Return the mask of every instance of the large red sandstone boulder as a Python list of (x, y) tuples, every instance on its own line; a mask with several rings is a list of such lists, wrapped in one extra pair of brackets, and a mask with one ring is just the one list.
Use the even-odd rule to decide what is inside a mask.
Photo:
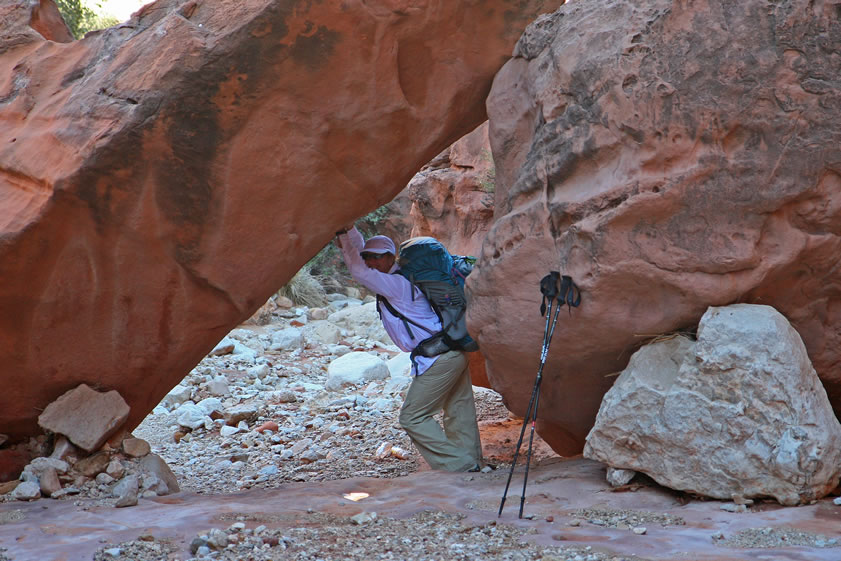
[[(404, 188), (394, 199), (382, 207), (384, 217), (378, 224), (372, 225), (371, 231), (390, 237), (398, 244), (403, 241), (412, 237), (413, 223), (411, 212), (413, 203), (410, 197), (408, 188)], [(375, 213), (381, 213), (380, 208)]]
[(376, 227), (378, 232), (393, 238), (398, 243), (413, 236), (431, 236), (441, 240), (450, 251), (457, 254), (478, 255), (482, 241), (490, 227), (493, 217), (495, 181), (495, 171), (488, 134), (488, 123), (486, 122), (449, 146), (420, 169), (412, 178), (408, 184), (384, 209), (385, 217)]
[(515, 56), (496, 77), (488, 103), (491, 142), (497, 169), (497, 220), (484, 243), (479, 266), (468, 281), (473, 304), (468, 318), (488, 361), (488, 378), (516, 413), (526, 410), (538, 364), (545, 320), (539, 316), (539, 281), (549, 270), (561, 270), (579, 282), (584, 298), (580, 308), (561, 314), (550, 350), (540, 398), (540, 433), (561, 453), (579, 452), (605, 392), (635, 349), (656, 335), (695, 327), (708, 306), (739, 302), (771, 305), (784, 314), (798, 331), (837, 411), (841, 401), (841, 152), (841, 24), (837, 4), (802, 0), (779, 3), (719, 0), (698, 3), (663, 0), (592, 0), (570, 3), (532, 24), (518, 45)]
[(29, 25), (37, 2), (0, 1), (0, 132), (0, 377), (0, 432), (19, 438), (37, 432), (37, 412), (61, 394), (83, 382), (104, 390), (117, 389), (131, 407), (128, 426), (135, 425), (230, 329), (248, 317), (332, 237), (336, 228), (390, 200), (425, 162), (485, 119), (484, 101), (492, 79), (525, 26), (539, 13), (557, 8), (561, 1), (338, 0), (295, 2), (224, 0), (213, 2), (161, 0), (142, 9), (129, 22), (65, 45), (47, 40)]

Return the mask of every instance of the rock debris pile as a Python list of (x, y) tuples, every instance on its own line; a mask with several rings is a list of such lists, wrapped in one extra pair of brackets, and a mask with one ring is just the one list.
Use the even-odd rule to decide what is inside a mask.
[(184, 489), (199, 493), (213, 493), (252, 488), (271, 488), (290, 481), (315, 481), (360, 476), (392, 477), (406, 475), (418, 468), (411, 444), (396, 420), (402, 400), (401, 393), (410, 382), (408, 356), (395, 347), (382, 329), (372, 302), (335, 294), (326, 308), (289, 307), (292, 303), (280, 298), (268, 325), (247, 325), (234, 330), (172, 391), (135, 431), (160, 452), (181, 480)]
[(129, 408), (117, 391), (99, 392), (82, 383), (47, 406), (39, 417), (39, 423), (46, 433), (8, 451), (33, 458), (23, 469), (18, 479), (0, 484), (1, 500), (35, 500), (45, 496), (57, 499), (78, 495), (101, 498), (111, 497), (116, 507), (136, 506), (139, 496), (150, 497), (166, 495), (180, 490), (176, 478), (163, 460), (151, 451), (149, 443), (120, 430), (128, 416)]
[(792, 528), (779, 527), (775, 528), (768, 527), (750, 528), (740, 531), (730, 538), (725, 539), (723, 535), (715, 537), (721, 540), (721, 545), (739, 548), (774, 548), (796, 546), (802, 546), (822, 548), (839, 546), (839, 538), (830, 538), (824, 535), (806, 532)]
[(679, 525), (684, 525), (685, 521), (679, 517), (666, 514), (643, 511), (617, 509), (605, 507), (594, 507), (573, 512), (573, 516), (579, 519), (595, 525), (635, 531), (637, 533), (644, 533), (646, 525), (670, 526)]

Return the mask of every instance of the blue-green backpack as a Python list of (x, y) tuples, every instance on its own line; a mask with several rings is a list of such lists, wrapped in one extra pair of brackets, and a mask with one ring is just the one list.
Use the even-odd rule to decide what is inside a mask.
[[(450, 350), (461, 350), (469, 352), (478, 350), (478, 345), (467, 332), (466, 319), (466, 301), (464, 291), (464, 281), (473, 269), (476, 257), (451, 255), (439, 241), (431, 237), (415, 237), (400, 244), (398, 261), (400, 268), (397, 272), (406, 278), (425, 295), (442, 324), (442, 330), (421, 341), (413, 352), (413, 355), (436, 356)], [(389, 312), (403, 320), (411, 335), (411, 329), (407, 323), (413, 323), (398, 312), (386, 301), (382, 300)]]

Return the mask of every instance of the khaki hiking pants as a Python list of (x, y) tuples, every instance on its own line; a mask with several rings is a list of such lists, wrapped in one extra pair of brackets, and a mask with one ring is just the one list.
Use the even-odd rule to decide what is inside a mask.
[[(467, 358), (462, 351), (450, 351), (439, 356), (432, 366), (421, 375), (415, 376), (408, 390), (399, 417), (399, 422), (432, 469), (452, 471), (464, 471), (482, 463), (482, 452)], [(433, 416), (443, 409), (444, 413), (442, 428)]]

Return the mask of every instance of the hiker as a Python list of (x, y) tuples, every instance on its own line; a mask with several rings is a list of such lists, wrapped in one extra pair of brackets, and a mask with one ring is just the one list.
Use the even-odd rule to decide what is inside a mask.
[[(482, 452), (467, 358), (464, 352), (451, 350), (434, 357), (416, 356), (413, 361), (412, 372), (413, 377), (400, 412), (399, 422), (431, 468), (450, 471), (479, 471), (482, 467)], [(337, 242), (349, 271), (355, 280), (378, 295), (377, 307), (386, 332), (401, 350), (411, 353), (420, 341), (441, 330), (441, 322), (424, 295), (404, 277), (395, 273), (398, 269), (395, 244), (390, 238), (380, 235), (372, 237), (365, 243), (359, 231), (352, 226), (337, 232)], [(408, 323), (390, 312), (383, 298), (415, 327), (410, 328)], [(432, 417), (443, 409), (443, 427)]]

